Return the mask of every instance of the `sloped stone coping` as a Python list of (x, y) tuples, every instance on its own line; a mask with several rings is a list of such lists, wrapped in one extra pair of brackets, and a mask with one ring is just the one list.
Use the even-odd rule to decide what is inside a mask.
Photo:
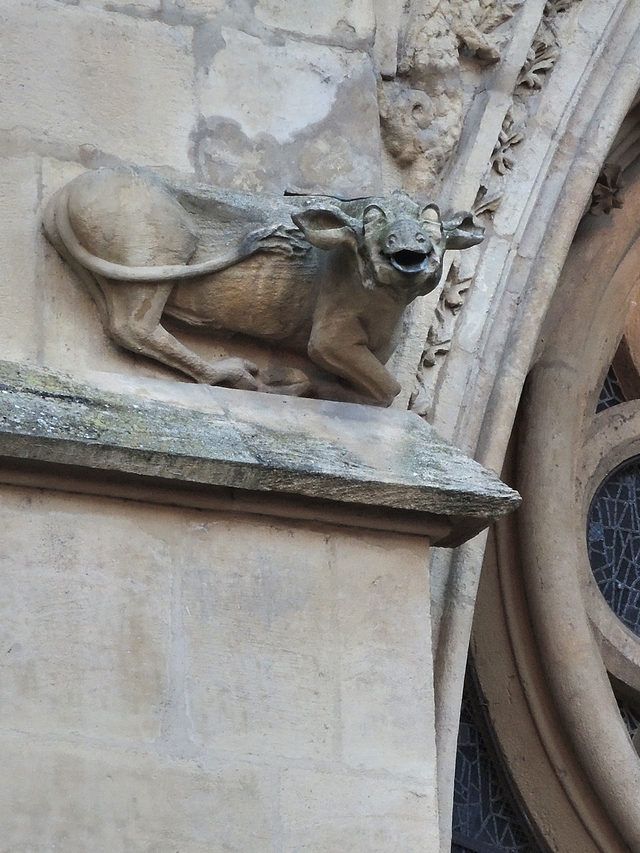
[(398, 410), (288, 397), (159, 381), (147, 381), (140, 392), (115, 393), (40, 369), (0, 361), (0, 455), (3, 470), (14, 470), (18, 462), (41, 463), (40, 469), (86, 471), (135, 476), (136, 482), (191, 487), (221, 487), (228, 490), (304, 498), (308, 513), (309, 501), (347, 513), (376, 510), (375, 515), (426, 523), (445, 522), (450, 531), (438, 545), (456, 545), (485, 528), (491, 519), (515, 510), (521, 498), (494, 475), (438, 436), (432, 427), (415, 414)]

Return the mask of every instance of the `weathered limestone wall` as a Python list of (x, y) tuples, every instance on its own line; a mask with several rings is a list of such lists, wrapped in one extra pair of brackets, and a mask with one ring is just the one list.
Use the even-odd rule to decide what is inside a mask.
[[(0, 834), (6, 851), (209, 853), (216, 851), (372, 851), (436, 849), (438, 835), (433, 687), (429, 621), (428, 542), (425, 538), (185, 509), (5, 486), (0, 499), (2, 613)], [(176, 379), (175, 373), (119, 349), (106, 338), (91, 298), (41, 234), (42, 207), (56, 190), (84, 169), (127, 162), (236, 189), (367, 194), (381, 191), (380, 135), (372, 52), (374, 19), (370, 2), (231, 3), (208, 0), (130, 3), (0, 2), (0, 248), (0, 357), (87, 377), (97, 372)], [(213, 347), (195, 338), (193, 345), (211, 356)]]
[(0, 821), (3, 850), (33, 850), (211, 853), (215, 851), (332, 851), (347, 844), (353, 851), (433, 850), (437, 843), (434, 727), (425, 539), (334, 528), (5, 486), (1, 488), (1, 723)]
[[(473, 209), (485, 226), (485, 241), (459, 258), (448, 253), (444, 286), (413, 306), (392, 366), (404, 389), (393, 404), (425, 415), (443, 434), (494, 471), (501, 471), (523, 385), (558, 318), (554, 293), (571, 241), (626, 114), (628, 166), (638, 150), (637, 92), (640, 85), (640, 4), (635, 0), (269, 0), (141, 0), (126, 5), (88, 0), (0, 0), (0, 358), (62, 371), (113, 391), (134, 385), (150, 396), (153, 379), (177, 382), (175, 373), (116, 347), (106, 336), (90, 297), (40, 232), (43, 206), (55, 191), (84, 169), (129, 162), (235, 189), (360, 195), (402, 188), (447, 210)], [(0, 836), (10, 853), (113, 851), (149, 853), (264, 850), (448, 851), (458, 714), (484, 540), (477, 538), (452, 556), (439, 550), (426, 580), (427, 540), (322, 523), (165, 505), (87, 495), (93, 479), (83, 470), (84, 497), (36, 489), (42, 483), (26, 465), (19, 486), (2, 487), (0, 518), (2, 638)], [(554, 778), (597, 850), (608, 850), (606, 820), (638, 850), (636, 784), (620, 785), (622, 761), (600, 732), (607, 713), (580, 717), (579, 703), (560, 677), (558, 706), (572, 709), (560, 751), (553, 740), (544, 743), (544, 760), (560, 755)], [(554, 795), (548, 795), (550, 821), (540, 812), (519, 744), (511, 755), (513, 778), (550, 849), (587, 849), (580, 837), (558, 824)], [(606, 806), (605, 822), (575, 792), (582, 779)], [(187, 344), (208, 359), (221, 354), (217, 344), (183, 331)], [(591, 777), (568, 773), (562, 749), (594, 768)], [(35, 455), (48, 441), (46, 419), (31, 435)], [(503, 714), (517, 692), (507, 680), (497, 701)], [(7, 435), (25, 437), (15, 411)], [(10, 480), (2, 457), (0, 481)], [(593, 711), (592, 689), (583, 701)]]
[[(0, 442), (0, 764), (0, 847), (14, 853), (206, 853), (229, 851), (407, 853), (447, 849), (449, 824), (439, 827), (435, 714), (428, 534), (443, 536), (466, 515), (428, 505), (372, 504), (367, 526), (340, 519), (345, 479), (359, 442), (335, 442), (336, 494), (322, 494), (338, 523), (286, 519), (280, 510), (258, 514), (172, 507), (172, 494), (153, 502), (98, 496), (92, 468), (72, 471), (84, 494), (73, 495), (69, 484), (43, 488), (40, 450), (67, 440), (116, 455), (107, 423), (93, 422), (94, 432), (62, 428), (49, 409), (26, 428), (19, 405), (0, 411), (3, 435), (31, 439), (34, 453), (20, 456), (21, 484), (15, 485), (14, 456)], [(500, 55), (483, 37), (505, 22), (518, 3), (495, 2), (496, 14), (484, 15), (484, 4), (452, 1), (432, 16), (428, 2), (415, 13), (403, 50), (397, 49), (402, 3), (373, 0), (146, 0), (122, 5), (94, 0), (0, 0), (0, 360), (65, 373), (117, 394), (134, 386), (141, 399), (154, 396), (154, 380), (179, 381), (176, 372), (119, 348), (107, 338), (92, 299), (40, 231), (44, 206), (56, 191), (83, 170), (126, 163), (153, 167), (162, 174), (240, 190), (364, 196), (403, 187), (426, 199), (453, 149), (476, 85), (485, 86), (483, 57)], [(415, 450), (426, 424), (404, 411), (403, 430), (384, 414), (397, 445), (386, 453), (384, 423), (363, 454), (360, 485), (369, 469), (394, 496), (439, 479), (452, 494), (468, 484), (452, 461), (456, 451), (434, 440), (436, 460)], [(414, 336), (400, 363), (406, 408), (428, 327), (428, 307), (406, 329)], [(517, 503), (517, 495), (497, 490), (456, 543)], [(220, 356), (225, 346), (183, 330), (181, 339), (206, 359)], [(353, 408), (348, 416), (323, 413), (350, 429), (369, 417)], [(193, 392), (212, 412), (226, 404), (202, 386)], [(47, 387), (29, 390), (52, 405), (69, 398)], [(450, 733), (457, 727), (458, 708), (455, 701), (442, 717)], [(476, 189), (471, 179), (455, 205), (470, 208)], [(309, 425), (322, 425), (318, 409), (299, 409)], [(305, 461), (309, 445), (301, 440), (291, 457)], [(390, 475), (399, 459), (406, 479), (399, 484)], [(483, 480), (470, 503), (492, 492)], [(383, 69), (387, 80), (379, 105), (378, 74)], [(526, 54), (531, 35), (524, 34), (517, 56)], [(243, 491), (242, 471), (227, 489)], [(138, 460), (148, 447), (127, 445)], [(109, 468), (111, 485), (126, 469)], [(405, 143), (416, 156), (401, 162)], [(421, 513), (422, 536), (411, 527)], [(468, 639), (458, 631), (463, 658)], [(460, 685), (462, 665), (450, 677)]]

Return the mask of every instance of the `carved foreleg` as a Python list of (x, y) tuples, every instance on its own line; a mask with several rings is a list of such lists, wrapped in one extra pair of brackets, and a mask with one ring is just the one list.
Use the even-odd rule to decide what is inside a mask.
[(210, 364), (182, 344), (160, 324), (163, 310), (173, 288), (174, 283), (124, 285), (120, 282), (115, 283), (101, 277), (96, 277), (104, 294), (108, 317), (108, 327), (104, 330), (119, 345), (135, 353), (149, 357), (180, 371), (201, 383), (215, 385), (224, 384), (232, 387), (253, 390), (258, 386), (252, 374), (258, 371), (257, 365), (240, 358), (229, 358)]
[(389, 406), (400, 391), (401, 386), (368, 348), (368, 336), (358, 320), (353, 318), (346, 321), (327, 318), (324, 323), (315, 325), (308, 346), (309, 357), (317, 364), (329, 371), (349, 381), (358, 393), (354, 397), (354, 402), (371, 402), (383, 406)]

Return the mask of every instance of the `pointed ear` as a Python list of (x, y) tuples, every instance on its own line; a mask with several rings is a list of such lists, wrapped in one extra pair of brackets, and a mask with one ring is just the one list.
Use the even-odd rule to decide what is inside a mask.
[(379, 206), (375, 204), (370, 204), (365, 209), (363, 215), (363, 225), (366, 233), (377, 226), (381, 226), (386, 222), (387, 218), (385, 211)]
[(451, 219), (443, 222), (443, 227), (447, 249), (464, 249), (478, 244), (483, 241), (485, 227), (474, 221), (473, 214), (467, 211), (462, 211), (453, 215)]
[(305, 237), (310, 244), (320, 249), (328, 250), (346, 245), (356, 247), (357, 243), (353, 220), (336, 207), (320, 208), (316, 207), (303, 210), (291, 215), (293, 222), (303, 232)]
[(433, 203), (429, 203), (420, 212), (420, 219), (425, 222), (430, 224), (439, 225), (441, 221), (440, 211), (438, 206)]

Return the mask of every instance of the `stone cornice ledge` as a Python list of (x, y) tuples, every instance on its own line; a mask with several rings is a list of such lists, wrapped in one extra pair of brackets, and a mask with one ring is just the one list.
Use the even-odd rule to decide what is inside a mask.
[[(134, 380), (95, 373), (100, 387), (29, 366), (0, 361), (0, 476), (28, 464), (30, 470), (90, 472), (92, 477), (114, 472), (136, 482), (187, 487), (221, 487), (226, 494), (270, 492), (273, 498), (297, 496), (294, 506), (303, 498), (299, 514), (288, 509), (287, 515), (324, 520), (328, 506), (339, 510), (337, 524), (355, 511), (398, 520), (398, 524), (380, 524), (381, 529), (407, 529), (400, 519), (409, 518), (420, 533), (420, 520), (433, 530), (440, 523), (439, 545), (453, 547), (483, 529), (493, 519), (516, 509), (521, 497), (493, 474), (440, 438), (431, 426), (410, 412), (350, 404), (286, 397), (157, 380)], [(116, 382), (117, 393), (104, 387)]]

